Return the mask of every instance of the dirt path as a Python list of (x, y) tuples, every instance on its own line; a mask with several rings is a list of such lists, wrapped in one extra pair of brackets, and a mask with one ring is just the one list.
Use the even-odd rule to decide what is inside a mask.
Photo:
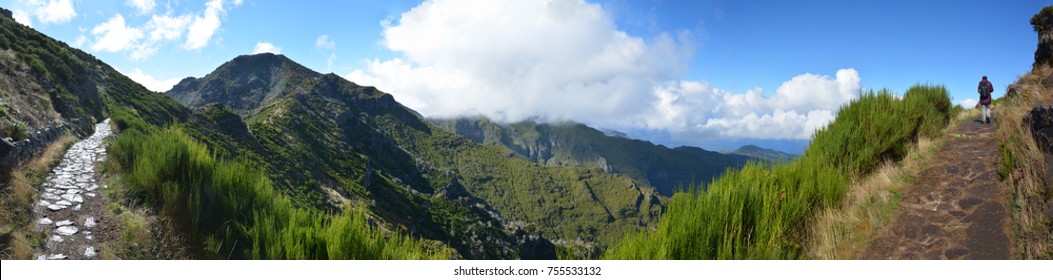
[(893, 216), (891, 224), (882, 229), (878, 236), (862, 254), (861, 259), (1010, 259), (1009, 216), (1004, 191), (999, 183), (997, 169), (1000, 159), (993, 134), (995, 129), (993, 124), (984, 124), (977, 121), (963, 121), (921, 174), (917, 182), (907, 190), (900, 202), (900, 208)]
[(45, 232), (47, 237), (46, 243), (42, 250), (37, 252), (37, 259), (99, 259), (101, 241), (114, 238), (112, 228), (116, 221), (105, 216), (106, 198), (100, 193), (105, 186), (100, 187), (97, 183), (98, 177), (97, 164), (106, 158), (106, 149), (102, 140), (112, 134), (108, 119), (95, 126), (95, 132), (92, 136), (73, 145), (65, 154), (60, 164), (53, 169), (44, 182), (39, 194), (40, 199), (34, 208), (34, 221), (37, 229)]

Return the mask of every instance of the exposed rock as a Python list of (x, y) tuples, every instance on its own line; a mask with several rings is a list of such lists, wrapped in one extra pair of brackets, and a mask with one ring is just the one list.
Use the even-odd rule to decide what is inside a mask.
[(69, 220), (62, 220), (64, 221), (60, 221), (55, 224), (56, 227), (62, 227), (71, 225), (75, 224), (73, 221)]
[(56, 229), (55, 232), (60, 235), (69, 236), (77, 233), (79, 230), (77, 227), (73, 226), (63, 226)]
[(556, 259), (556, 249), (554, 244), (546, 238), (535, 235), (528, 236), (522, 236), (519, 238), (520, 246), (520, 258), (526, 260), (549, 260)]
[(1043, 64), (1053, 65), (1053, 6), (1048, 6), (1043, 8), (1040, 12), (1033, 16), (1030, 22), (1033, 26), (1038, 36), (1038, 46), (1035, 52), (1035, 61), (1032, 67), (1037, 67)]
[(44, 199), (51, 200), (60, 200), (61, 198), (60, 196), (50, 193), (45, 193), (40, 196)]
[(57, 125), (44, 128), (28, 134), (28, 138), (20, 141), (7, 141), (9, 140), (0, 141), (0, 170), (8, 170), (37, 156), (50, 144), (66, 132), (66, 128), (61, 125)]
[(37, 224), (40, 225), (49, 225), (53, 223), (54, 222), (50, 219), (46, 217), (38, 219)]
[(67, 208), (67, 206), (55, 204), (50, 204), (52, 205), (48, 205), (47, 208), (52, 211), (56, 211), (61, 210)]
[(1047, 154), (1053, 154), (1053, 105), (1046, 105), (1035, 107), (1025, 115), (1024, 119), (1026, 123), (1030, 124), (1032, 132), (1039, 147)]
[(86, 257), (91, 258), (95, 256), (96, 256), (97, 253), (94, 247), (88, 246), (90, 247), (86, 248), (83, 255)]
[(52, 254), (47, 257), (48, 260), (64, 260), (69, 258), (66, 255), (62, 254)]
[(86, 227), (91, 228), (96, 226), (96, 223), (94, 217), (87, 217), (83, 225)]

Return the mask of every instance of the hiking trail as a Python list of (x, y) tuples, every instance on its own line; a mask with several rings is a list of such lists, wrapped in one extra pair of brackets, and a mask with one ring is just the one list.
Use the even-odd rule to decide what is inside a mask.
[(994, 134), (995, 130), (994, 123), (984, 124), (977, 120), (963, 120), (947, 137), (947, 141), (929, 163), (925, 164), (915, 183), (905, 191), (898, 210), (893, 215), (889, 224), (880, 230), (878, 235), (862, 253), (861, 259), (1011, 259), (1010, 221), (1005, 192), (999, 180), (997, 169), (1000, 159)]
[(100, 193), (106, 186), (99, 186), (98, 181), (97, 163), (104, 161), (106, 157), (106, 148), (102, 140), (112, 134), (108, 119), (96, 125), (94, 134), (90, 137), (74, 144), (63, 157), (61, 162), (47, 176), (40, 189), (40, 197), (33, 209), (33, 222), (37, 230), (43, 231), (47, 237), (43, 249), (35, 254), (37, 259), (99, 259), (102, 241), (116, 239), (116, 220), (109, 218), (106, 212), (106, 198)]

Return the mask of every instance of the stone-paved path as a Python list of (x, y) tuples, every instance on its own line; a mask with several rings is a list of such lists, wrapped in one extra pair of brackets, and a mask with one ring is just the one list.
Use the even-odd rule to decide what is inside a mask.
[(37, 252), (37, 259), (98, 259), (101, 251), (100, 240), (100, 233), (113, 228), (110, 223), (117, 222), (104, 217), (106, 202), (101, 193), (103, 187), (97, 184), (96, 164), (106, 159), (106, 149), (102, 141), (112, 133), (108, 119), (95, 126), (95, 132), (92, 136), (73, 145), (65, 154), (60, 164), (53, 169), (44, 182), (39, 194), (40, 199), (34, 208), (34, 221), (37, 229), (45, 232), (47, 237), (46, 244), (42, 250)]
[(994, 137), (994, 124), (984, 124), (977, 121), (963, 121), (944, 145), (932, 162), (926, 165), (917, 182), (907, 190), (900, 202), (900, 208), (894, 215), (890, 224), (881, 230), (878, 236), (862, 254), (861, 259), (1010, 259), (1012, 255), (1009, 234), (1009, 216), (1004, 191), (999, 183), (997, 169), (1000, 159), (997, 152), (997, 143)]

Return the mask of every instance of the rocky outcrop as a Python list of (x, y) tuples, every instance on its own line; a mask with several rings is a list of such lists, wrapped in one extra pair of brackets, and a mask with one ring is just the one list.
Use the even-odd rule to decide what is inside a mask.
[(28, 138), (20, 141), (14, 141), (10, 138), (6, 138), (0, 139), (0, 170), (9, 170), (15, 166), (19, 165), (37, 156), (49, 145), (66, 132), (66, 127), (62, 125), (50, 126), (29, 134)]
[(549, 260), (556, 259), (556, 251), (555, 244), (549, 240), (539, 235), (530, 235), (522, 230), (517, 230), (516, 233), (517, 242), (519, 243), (519, 258), (525, 260)]
[(11, 19), (13, 19), (13, 15), (12, 11), (2, 8), (0, 8), (0, 15), (2, 15), (4, 17)]
[(1033, 16), (1030, 22), (1038, 34), (1038, 47), (1035, 52), (1035, 62), (1032, 67), (1037, 67), (1044, 64), (1049, 65), (1053, 65), (1053, 6), (1046, 6), (1039, 13)]
[(1044, 105), (1035, 107), (1025, 115), (1025, 122), (1029, 124), (1032, 132), (1039, 147), (1047, 154), (1053, 154), (1053, 105)]

